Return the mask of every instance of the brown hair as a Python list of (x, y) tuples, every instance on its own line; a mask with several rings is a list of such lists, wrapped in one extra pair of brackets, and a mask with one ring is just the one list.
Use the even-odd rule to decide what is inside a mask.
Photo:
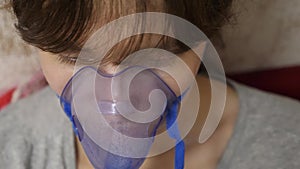
[[(217, 34), (222, 25), (228, 21), (231, 15), (230, 8), (233, 0), (153, 0), (149, 1), (145, 0), (134, 0), (130, 1), (126, 0), (11, 0), (11, 5), (18, 21), (16, 27), (24, 41), (45, 51), (55, 53), (74, 53), (79, 52), (86, 40), (96, 28), (117, 18), (130, 14), (140, 12), (163, 12), (175, 15), (185, 19), (197, 26), (210, 38)], [(140, 44), (145, 36), (141, 35), (125, 40), (121, 45), (117, 45), (110, 53), (105, 62), (109, 62), (118, 63), (127, 55), (142, 48)], [(162, 36), (159, 41), (156, 41), (157, 44), (153, 44), (145, 47), (159, 47), (177, 53), (185, 52), (187, 48), (177, 40), (167, 37)], [(122, 52), (122, 56), (118, 55)]]

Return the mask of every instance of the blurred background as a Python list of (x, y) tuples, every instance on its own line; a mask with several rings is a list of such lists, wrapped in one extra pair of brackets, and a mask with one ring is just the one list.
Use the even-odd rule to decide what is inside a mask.
[(227, 72), (233, 73), (240, 72), (246, 72), (256, 70), (262, 70), (276, 68), (288, 67), (300, 65), (300, 59), (299, 55), (300, 49), (300, 0), (290, 0), (286, 1), (282, 0), (237, 0), (233, 6), (235, 7), (233, 12), (236, 16), (236, 21), (231, 25), (227, 25), (222, 29), (222, 34), (225, 46), (224, 50), (218, 50), (222, 55), (223, 63)]
[(300, 17), (300, 0), (290, 0), (286, 1), (282, 0), (236, 0), (234, 5), (233, 13), (236, 17), (232, 25), (226, 25), (222, 30), (223, 41), (215, 44), (223, 62), (226, 71), (229, 77), (235, 80), (257, 88), (295, 98), (300, 100)]
[[(300, 0), (291, 0), (287, 1), (281, 0), (236, 0), (234, 5), (233, 12), (235, 17), (233, 23), (224, 27), (221, 32), (223, 39), (214, 42), (223, 62), (228, 77), (245, 84), (264, 90), (295, 98), (300, 100), (300, 59), (299, 55), (300, 49)], [(38, 64), (36, 49), (25, 44), (14, 30), (13, 24), (15, 22), (12, 14), (2, 9), (0, 12), (0, 110), (9, 104), (27, 96), (42, 88), (47, 85)], [(4, 0), (0, 0), (0, 4), (4, 2)]]
[[(26, 97), (45, 86), (46, 86), (46, 82), (43, 76), (40, 68), (38, 63), (37, 54), (37, 50), (30, 46), (25, 44), (20, 38), (14, 28), (15, 21), (12, 14), (8, 11), (0, 8), (0, 110), (7, 105), (20, 99)], [(1, 5), (5, 0), (0, 0)]]

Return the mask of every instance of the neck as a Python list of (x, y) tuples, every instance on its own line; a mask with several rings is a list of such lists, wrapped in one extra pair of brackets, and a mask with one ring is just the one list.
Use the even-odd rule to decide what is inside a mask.
[(75, 141), (76, 149), (76, 161), (77, 169), (94, 169), (92, 165), (88, 159), (85, 153), (83, 148), (82, 147), (78, 138), (77, 136)]

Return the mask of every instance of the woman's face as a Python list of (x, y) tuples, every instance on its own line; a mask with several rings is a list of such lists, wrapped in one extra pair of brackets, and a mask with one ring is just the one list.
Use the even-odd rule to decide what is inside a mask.
[[(56, 93), (60, 95), (62, 92), (65, 86), (72, 76), (73, 76), (74, 72), (74, 65), (61, 62), (58, 55), (53, 54), (45, 52), (40, 52), (40, 57), (39, 57), (42, 69), (47, 80), (50, 86)], [(187, 51), (179, 56), (187, 67), (191, 70), (194, 76), (197, 74), (201, 62), (199, 57), (195, 55), (192, 51)], [(161, 77), (177, 95), (180, 95), (181, 93), (174, 80), (174, 79), (168, 76)], [(104, 68), (100, 68), (104, 71), (111, 74), (117, 73), (115, 71), (116, 66), (113, 66), (109, 64)], [(180, 68), (178, 68), (178, 65), (174, 64), (175, 65), (170, 65), (176, 69), (173, 70), (176, 70), (180, 71)], [(183, 81), (184, 76), (181, 76)]]

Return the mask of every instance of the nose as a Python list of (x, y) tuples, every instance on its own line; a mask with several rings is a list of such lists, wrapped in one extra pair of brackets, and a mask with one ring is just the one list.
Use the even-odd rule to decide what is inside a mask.
[(106, 74), (110, 74), (112, 75), (117, 73), (118, 65), (111, 63), (107, 63), (109, 64), (101, 65), (100, 65), (98, 69), (102, 72)]

